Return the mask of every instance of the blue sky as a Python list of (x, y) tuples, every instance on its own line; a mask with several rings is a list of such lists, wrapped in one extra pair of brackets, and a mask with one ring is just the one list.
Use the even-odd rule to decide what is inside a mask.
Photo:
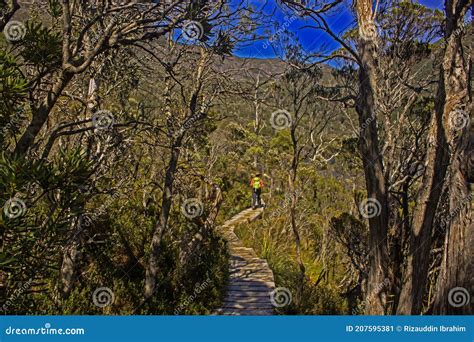
[[(289, 20), (276, 4), (276, 1), (272, 0), (269, 1), (255, 0), (254, 4), (261, 7), (263, 3), (267, 3), (264, 9), (266, 13), (272, 13), (275, 8), (276, 10), (272, 19), (275, 23), (277, 27), (282, 27), (286, 23), (289, 30), (296, 33), (302, 44), (305, 50), (309, 51), (317, 47), (323, 46), (329, 50), (337, 48), (339, 46), (335, 43), (322, 32), (312, 29), (301, 29), (305, 25), (305, 21), (298, 18), (292, 18)], [(247, 46), (241, 47), (234, 51), (235, 55), (242, 57), (263, 58), (271, 58), (275, 57), (273, 50), (268, 45), (268, 41), (262, 40), (253, 43)], [(349, 9), (345, 8), (331, 14), (328, 18), (328, 22), (331, 27), (338, 32), (343, 32), (355, 22), (353, 16)], [(430, 8), (443, 10), (444, 6), (444, 0), (412, 0)]]

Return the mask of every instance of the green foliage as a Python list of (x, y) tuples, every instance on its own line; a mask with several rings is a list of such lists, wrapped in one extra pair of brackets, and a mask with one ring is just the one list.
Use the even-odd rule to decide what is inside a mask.
[(292, 147), (290, 132), (287, 130), (279, 130), (281, 131), (277, 131), (270, 141), (270, 147), (276, 151), (287, 152), (291, 151), (291, 145)]
[(22, 206), (17, 206), (17, 210), (21, 210), (18, 216), (12, 217), (7, 215), (8, 210), (2, 210), (2, 215), (0, 219), (0, 234), (2, 238), (0, 249), (4, 260), (15, 258), (15, 264), (4, 267), (3, 271), (12, 272), (13, 279), (23, 279), (34, 272), (28, 265), (37, 265), (38, 272), (48, 265), (38, 256), (54, 252), (61, 242), (55, 239), (55, 234), (63, 234), (68, 222), (66, 209), (77, 207), (79, 202), (83, 200), (78, 190), (78, 186), (90, 172), (90, 163), (86, 162), (80, 152), (70, 151), (61, 153), (57, 161), (49, 163), (38, 161), (33, 161), (3, 153), (0, 159), (0, 202), (2, 207), (10, 200), (19, 201)]
[(52, 29), (44, 27), (42, 23), (33, 21), (28, 21), (26, 24), (26, 33), (24, 38), (21, 41), (14, 43), (20, 47), (20, 55), (24, 58), (25, 62), (33, 65), (38, 68), (44, 68), (51, 71), (57, 68), (61, 65), (61, 59), (62, 37), (60, 33), (56, 32)]
[(229, 35), (221, 31), (219, 31), (215, 40), (212, 47), (215, 53), (220, 56), (229, 56), (233, 53), (232, 52), (235, 47), (235, 43), (233, 42), (232, 41)]
[(48, 10), (50, 15), (54, 18), (58, 18), (61, 16), (62, 12), (62, 6), (59, 0), (48, 0)]
[(0, 91), (2, 95), (0, 102), (0, 146), (3, 147), (5, 138), (8, 132), (14, 130), (19, 124), (19, 122), (22, 117), (20, 110), (21, 106), (27, 95), (28, 87), (28, 83), (26, 79), (23, 75), (17, 63), (16, 59), (5, 51), (0, 51)]
[[(8, 274), (7, 289), (2, 295), (2, 302), (14, 297), (6, 312), (20, 314), (138, 314), (208, 314), (219, 305), (223, 288), (227, 279), (227, 255), (223, 241), (212, 232), (208, 232), (202, 246), (194, 252), (186, 265), (179, 264), (180, 252), (200, 226), (183, 218), (178, 207), (171, 223), (175, 229), (173, 234), (166, 237), (162, 244), (163, 248), (158, 261), (161, 271), (156, 294), (150, 302), (141, 304), (143, 289), (144, 269), (148, 246), (147, 240), (154, 226), (158, 207), (150, 206), (144, 211), (140, 196), (100, 195), (91, 198), (90, 192), (81, 190), (81, 185), (85, 186), (90, 175), (90, 163), (81, 151), (61, 150), (54, 162), (33, 164), (4, 155), (0, 168), (1, 182), (9, 191), (2, 189), (2, 204), (11, 195), (33, 184), (42, 186), (33, 194), (23, 193), (27, 211), (19, 219), (11, 220), (4, 217), (0, 223), (2, 246), (0, 253), (1, 272)], [(54, 293), (59, 291), (61, 283), (57, 270), (61, 264), (62, 241), (69, 237), (71, 220), (85, 210), (92, 220), (83, 233), (84, 244), (81, 248), (81, 255), (88, 256), (80, 260), (82, 270), (71, 293), (66, 297), (53, 298)], [(103, 309), (95, 305), (92, 299), (94, 291), (101, 287), (109, 287), (113, 293), (115, 301)], [(17, 299), (14, 295), (19, 286), (17, 279), (27, 279), (31, 277), (36, 280)], [(205, 283), (204, 289), (197, 294), (196, 288)], [(37, 282), (42, 278), (47, 282)]]
[(24, 77), (14, 57), (5, 51), (0, 51), (0, 74), (2, 98), (1, 105), (2, 105), (1, 110), (2, 115), (8, 112), (10, 112), (25, 98), (27, 90), (27, 81)]

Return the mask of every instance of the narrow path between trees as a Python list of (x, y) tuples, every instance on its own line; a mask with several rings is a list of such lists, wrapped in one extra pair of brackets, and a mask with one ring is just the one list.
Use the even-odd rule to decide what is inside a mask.
[(217, 310), (216, 314), (223, 315), (273, 315), (273, 306), (271, 300), (271, 293), (275, 287), (273, 273), (265, 259), (260, 259), (252, 248), (246, 248), (238, 238), (234, 232), (234, 227), (239, 224), (252, 221), (261, 216), (263, 212), (263, 208), (259, 208), (254, 210), (250, 208), (243, 211), (233, 217), (218, 228), (220, 234), (227, 240), (230, 255), (229, 266), (230, 278), (226, 289), (226, 293), (222, 307)]

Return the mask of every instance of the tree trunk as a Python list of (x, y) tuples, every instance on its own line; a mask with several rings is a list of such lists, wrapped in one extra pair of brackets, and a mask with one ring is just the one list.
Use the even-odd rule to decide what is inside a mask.
[(17, 0), (6, 0), (7, 3), (5, 7), (0, 8), (0, 31), (3, 31), (4, 27), (8, 23), (15, 13), (20, 7)]
[(19, 140), (14, 152), (16, 154), (22, 155), (26, 154), (28, 150), (34, 143), (37, 136), (48, 118), (51, 111), (65, 88), (73, 78), (74, 74), (65, 72), (62, 72), (54, 84), (52, 88), (45, 97), (40, 105), (33, 110), (33, 115), (32, 120)]
[[(168, 220), (173, 198), (173, 184), (180, 154), (181, 143), (187, 131), (191, 127), (186, 126), (186, 118), (178, 136), (174, 138), (171, 149), (171, 154), (166, 171), (165, 180), (163, 189), (162, 204), (158, 219), (153, 233), (148, 264), (146, 269), (144, 295), (145, 300), (150, 299), (156, 288), (156, 277), (159, 271), (158, 262), (158, 258), (160, 254), (162, 238), (167, 228)], [(195, 84), (191, 93), (189, 104), (189, 111), (187, 119), (193, 119), (196, 114), (198, 98), (202, 88), (202, 78), (205, 67), (206, 60), (208, 55), (204, 48), (200, 48), (201, 58), (196, 71)], [(169, 131), (173, 130), (171, 106), (171, 91), (168, 83), (171, 77), (167, 77), (165, 81), (166, 86), (165, 97), (165, 110), (167, 114), (169, 125)]]
[[(64, 250), (62, 266), (60, 270), (60, 277), (62, 284), (62, 288), (61, 293), (63, 298), (67, 298), (72, 290), (75, 282), (75, 278), (78, 272), (78, 267), (80, 256), (80, 250), (82, 245), (82, 241), (84, 226), (87, 216), (84, 215), (72, 221), (72, 238), (68, 239)], [(99, 105), (98, 100), (98, 83), (92, 76), (89, 81), (87, 104), (87, 113), (90, 115), (97, 110)], [(81, 203), (81, 212), (84, 211), (85, 203)]]
[[(364, 35), (359, 41), (359, 55), (360, 59), (359, 74), (359, 95), (356, 106), (356, 110), (358, 114), (360, 127), (367, 126), (361, 132), (359, 149), (363, 160), (368, 199), (372, 202), (371, 207), (375, 202), (375, 207), (366, 209), (376, 209), (375, 215), (369, 215), (369, 228), (370, 232), (369, 243), (369, 269), (366, 298), (366, 314), (373, 315), (380, 315), (385, 313), (385, 300), (382, 291), (388, 274), (387, 267), (389, 260), (386, 242), (388, 229), (388, 200), (383, 168), (379, 145), (375, 112), (377, 87), (376, 80), (377, 42), (377, 34), (372, 35)], [(360, 29), (373, 26), (372, 1), (368, 0), (358, 0), (357, 5), (358, 24)], [(371, 27), (375, 33), (375, 27)]]
[(440, 86), (438, 90), (436, 109), (430, 123), (430, 130), (428, 134), (428, 141), (431, 142), (428, 148), (425, 165), (425, 171), (418, 196), (417, 204), (414, 210), (413, 219), (409, 241), (409, 251), (407, 256), (406, 265), (402, 281), (402, 288), (397, 309), (397, 314), (407, 314), (405, 315), (418, 314), (421, 312), (423, 295), (425, 291), (430, 257), (432, 228), (441, 193), (447, 166), (446, 142), (445, 133), (442, 126), (442, 120), (444, 104), (444, 87)]
[(291, 196), (290, 209), (289, 207), (290, 215), (290, 220), (295, 242), (296, 253), (296, 257), (300, 273), (299, 276), (299, 280), (296, 297), (296, 302), (300, 304), (303, 297), (303, 292), (305, 276), (305, 267), (302, 259), (301, 250), (301, 240), (299, 230), (296, 221), (296, 213), (297, 201), (298, 201), (296, 192), (295, 187), (296, 173), (296, 169), (291, 171), (291, 174), (289, 174), (289, 189)]
[(437, 281), (436, 292), (433, 307), (433, 314), (457, 314), (472, 315), (474, 311), (471, 297), (474, 292), (474, 227), (472, 215), (472, 208), (473, 198), (471, 186), (473, 181), (472, 164), (474, 149), (474, 132), (471, 122), (472, 101), (470, 71), (469, 61), (470, 57), (465, 58), (462, 43), (465, 32), (463, 21), (470, 4), (469, 0), (454, 0), (445, 2), (447, 43), (443, 62), (444, 86), (446, 90), (443, 124), (447, 133), (449, 150), (451, 159), (446, 180), (446, 186), (449, 196), (449, 215), (445, 220), (446, 234), (440, 274)]
[[(255, 85), (254, 102), (254, 133), (256, 137), (256, 139), (255, 143), (257, 144), (260, 131), (260, 107), (258, 95), (258, 89), (260, 81), (260, 73), (259, 75), (258, 73), (257, 78)], [(258, 168), (258, 156), (256, 153), (254, 156), (254, 168), (257, 172)]]
[(455, 314), (472, 315), (474, 311), (471, 297), (474, 292), (474, 226), (472, 214), (473, 206), (473, 196), (471, 186), (464, 172), (469, 155), (474, 153), (474, 128), (462, 135), (454, 155), (450, 168), (450, 178), (448, 182), (449, 192), (449, 220), (446, 225), (448, 230), (445, 238), (444, 251), (440, 273), (437, 283), (436, 293), (433, 305), (433, 313), (442, 315)]
[(180, 153), (180, 149), (181, 139), (177, 139), (179, 140), (173, 144), (170, 158), (166, 172), (162, 200), (162, 204), (158, 220), (155, 226), (150, 249), (150, 254), (148, 264), (146, 270), (144, 295), (145, 299), (149, 299), (154, 293), (156, 286), (156, 279), (159, 269), (158, 264), (158, 260), (161, 250), (161, 244), (163, 236), (167, 228), (168, 220), (173, 198), (173, 186)]
[(213, 205), (207, 217), (200, 227), (198, 232), (195, 234), (191, 240), (180, 253), (180, 263), (183, 268), (190, 264), (190, 259), (201, 247), (206, 238), (208, 238), (210, 232), (213, 228), (223, 200), (221, 189), (216, 185), (218, 184), (213, 184), (212, 189), (212, 198), (206, 197), (206, 202), (214, 199)]
[(76, 281), (77, 272), (77, 268), (76, 266), (81, 256), (80, 246), (82, 245), (82, 232), (84, 228), (84, 225), (88, 223), (88, 219), (85, 215), (74, 219), (71, 224), (72, 237), (68, 239), (68, 242), (64, 249), (63, 254), (62, 263), (60, 271), (60, 277), (62, 286), (60, 291), (63, 298), (67, 298), (73, 289)]
[[(440, 77), (436, 99), (435, 113), (431, 121), (428, 139), (430, 143), (428, 148), (425, 171), (413, 217), (409, 251), (397, 312), (399, 314), (421, 314), (423, 306), (423, 299), (426, 289), (429, 266), (433, 226), (448, 168), (451, 158), (451, 167), (454, 183), (448, 185), (452, 192), (455, 186), (459, 186), (458, 192), (453, 196), (461, 196), (467, 192), (466, 187), (460, 186), (460, 179), (456, 175), (459, 164), (449, 151), (453, 151), (455, 143), (451, 125), (456, 110), (465, 110), (468, 99), (467, 67), (463, 57), (462, 41), (463, 31), (458, 29), (461, 25), (468, 6), (468, 0), (446, 1), (446, 44), (443, 61), (440, 68)], [(463, 197), (451, 200), (454, 207), (450, 206), (451, 210), (455, 210)], [(463, 153), (458, 149), (458, 153)]]

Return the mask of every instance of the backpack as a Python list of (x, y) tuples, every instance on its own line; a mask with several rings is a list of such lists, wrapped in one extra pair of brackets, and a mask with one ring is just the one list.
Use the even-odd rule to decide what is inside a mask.
[(261, 187), (261, 179), (258, 177), (254, 177), (252, 180), (252, 185), (254, 189), (260, 189)]

